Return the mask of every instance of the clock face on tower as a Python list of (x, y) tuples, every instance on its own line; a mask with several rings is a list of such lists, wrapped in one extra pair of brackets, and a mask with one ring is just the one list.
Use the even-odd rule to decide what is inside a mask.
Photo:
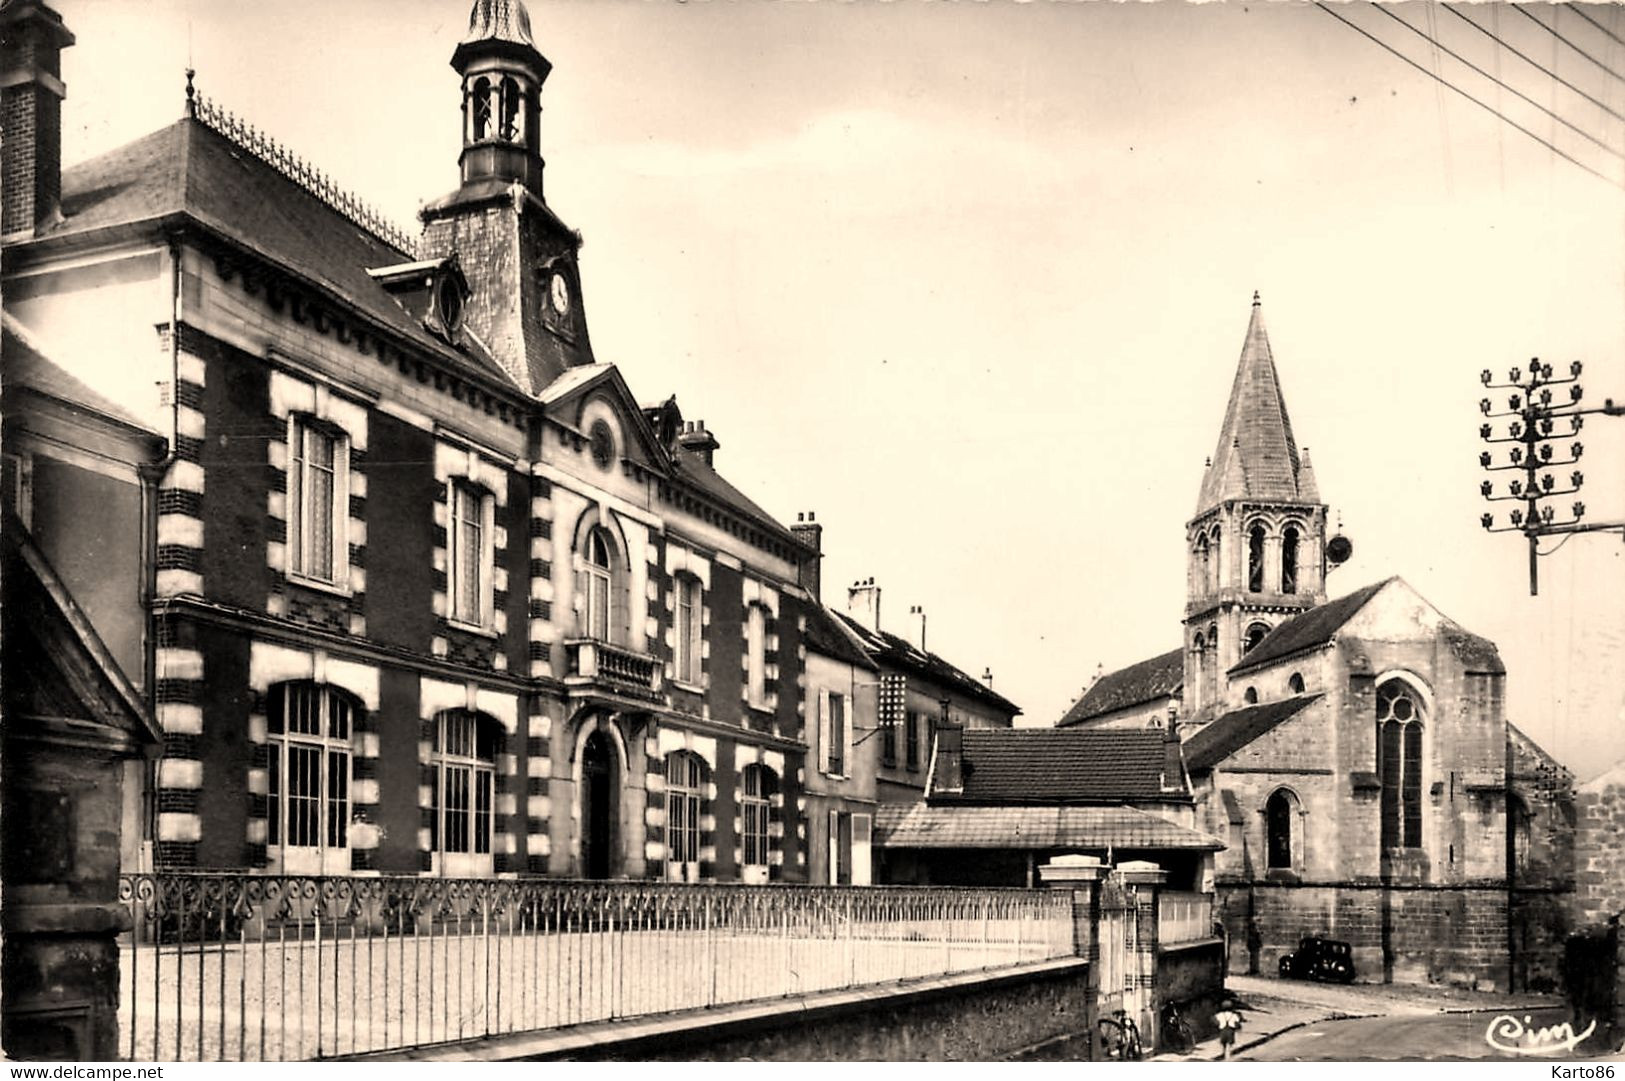
[(570, 291), (568, 282), (562, 272), (554, 272), (551, 277), (549, 287), (550, 302), (555, 312), (561, 316), (568, 313), (570, 305)]

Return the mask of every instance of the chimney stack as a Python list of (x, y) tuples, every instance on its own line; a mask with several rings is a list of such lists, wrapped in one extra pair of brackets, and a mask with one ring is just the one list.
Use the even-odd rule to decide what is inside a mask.
[(981, 678), (990, 691), (993, 689), (993, 674), (990, 667), (985, 667), (984, 672)]
[(931, 777), (931, 794), (963, 794), (964, 788), (963, 747), (963, 729), (956, 726), (940, 726), (935, 731), (935, 755)]
[(799, 541), (813, 552), (812, 556), (803, 558), (798, 571), (798, 584), (808, 591), (815, 601), (821, 603), (821, 547), (822, 525), (815, 521), (815, 512), (798, 512), (796, 522), (791, 528), (791, 532)]
[(880, 588), (875, 584), (874, 577), (859, 581), (849, 588), (847, 607), (848, 613), (852, 618), (871, 632), (879, 633), (881, 629), (880, 618)]
[(913, 644), (922, 652), (926, 652), (926, 614), (922, 605), (912, 605), (909, 611), (911, 619), (911, 629), (914, 633), (914, 639)]
[(1163, 751), (1162, 790), (1167, 791), (1179, 791), (1185, 789), (1184, 764), (1181, 741), (1178, 732), (1178, 718), (1176, 708), (1169, 707), (1163, 738)]
[(709, 467), (713, 466), (714, 452), (721, 446), (710, 431), (706, 428), (703, 420), (684, 422), (683, 430), (676, 440), (681, 451), (699, 458)]
[(0, 120), (5, 132), (0, 156), (0, 235), (35, 233), (59, 216), (61, 189), (61, 103), (67, 91), (60, 77), (60, 51), (76, 42), (58, 14), (39, 0), (7, 0), (0, 9)]

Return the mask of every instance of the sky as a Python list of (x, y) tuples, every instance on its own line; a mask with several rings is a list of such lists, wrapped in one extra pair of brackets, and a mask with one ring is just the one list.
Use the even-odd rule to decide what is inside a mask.
[[(1625, 85), (1625, 15), (1616, 9), (1334, 5), (1333, 11), (1412, 58), (1411, 66), (1321, 8), (1301, 4), (537, 0), (529, 5), (538, 46), (552, 62), (541, 129), (548, 205), (585, 235), (582, 297), (598, 359), (618, 364), (642, 401), (670, 395), (718, 436), (717, 468), (784, 522), (812, 510), (824, 525), (824, 600), (840, 609), (848, 583), (873, 576), (882, 589), (882, 625), (905, 634), (910, 605), (927, 610), (927, 645), (1023, 706), (1023, 724), (1053, 724), (1093, 675), (1178, 646), (1184, 593), (1184, 532), (1214, 442), (1257, 289), (1295, 433), (1355, 554), (1327, 583), (1333, 597), (1397, 573), (1458, 623), (1497, 642), (1508, 669), (1508, 717), (1587, 780), (1625, 757), (1625, 546), (1616, 532), (1578, 536), (1540, 563), (1540, 596), (1530, 597), (1523, 539), (1479, 527), (1479, 370), (1583, 360), (1587, 404), (1625, 399)], [(80, 161), (177, 119), (188, 62), (202, 92), (269, 133), (401, 223), (457, 183), (458, 79), (447, 62), (467, 22), (467, 0), (57, 0), (78, 44), (65, 53), (64, 159)], [(1625, 419), (1591, 418), (1584, 432), (1587, 519), (1625, 521)], [(1433, 81), (1446, 77), (1556, 150)]]

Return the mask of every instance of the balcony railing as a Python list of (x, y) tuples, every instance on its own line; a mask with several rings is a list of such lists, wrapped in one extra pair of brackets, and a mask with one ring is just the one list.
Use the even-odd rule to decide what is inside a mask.
[(659, 697), (663, 684), (663, 666), (657, 658), (595, 639), (570, 639), (565, 642), (568, 665), (566, 682), (581, 685), (595, 685), (617, 692), (646, 699)]
[(1162, 892), (1158, 898), (1158, 942), (1160, 946), (1177, 945), (1215, 937), (1216, 933), (1213, 922), (1212, 894), (1181, 892)]
[(1072, 954), (1071, 900), (1064, 892), (943, 888), (766, 886), (378, 877), (354, 878), (178, 873), (126, 876), (120, 886), (135, 927), (121, 946), (120, 1049), (134, 1060), (306, 1059), (393, 1049), (1034, 962)]

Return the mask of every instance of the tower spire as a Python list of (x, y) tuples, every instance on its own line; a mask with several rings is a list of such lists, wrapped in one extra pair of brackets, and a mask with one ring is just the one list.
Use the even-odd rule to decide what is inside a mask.
[(1282, 394), (1265, 325), (1259, 294), (1254, 291), (1251, 316), (1211, 468), (1204, 476), (1197, 509), (1198, 514), (1224, 501), (1242, 499), (1262, 500), (1317, 501), (1314, 495), (1304, 491), (1300, 482), (1301, 462)]

